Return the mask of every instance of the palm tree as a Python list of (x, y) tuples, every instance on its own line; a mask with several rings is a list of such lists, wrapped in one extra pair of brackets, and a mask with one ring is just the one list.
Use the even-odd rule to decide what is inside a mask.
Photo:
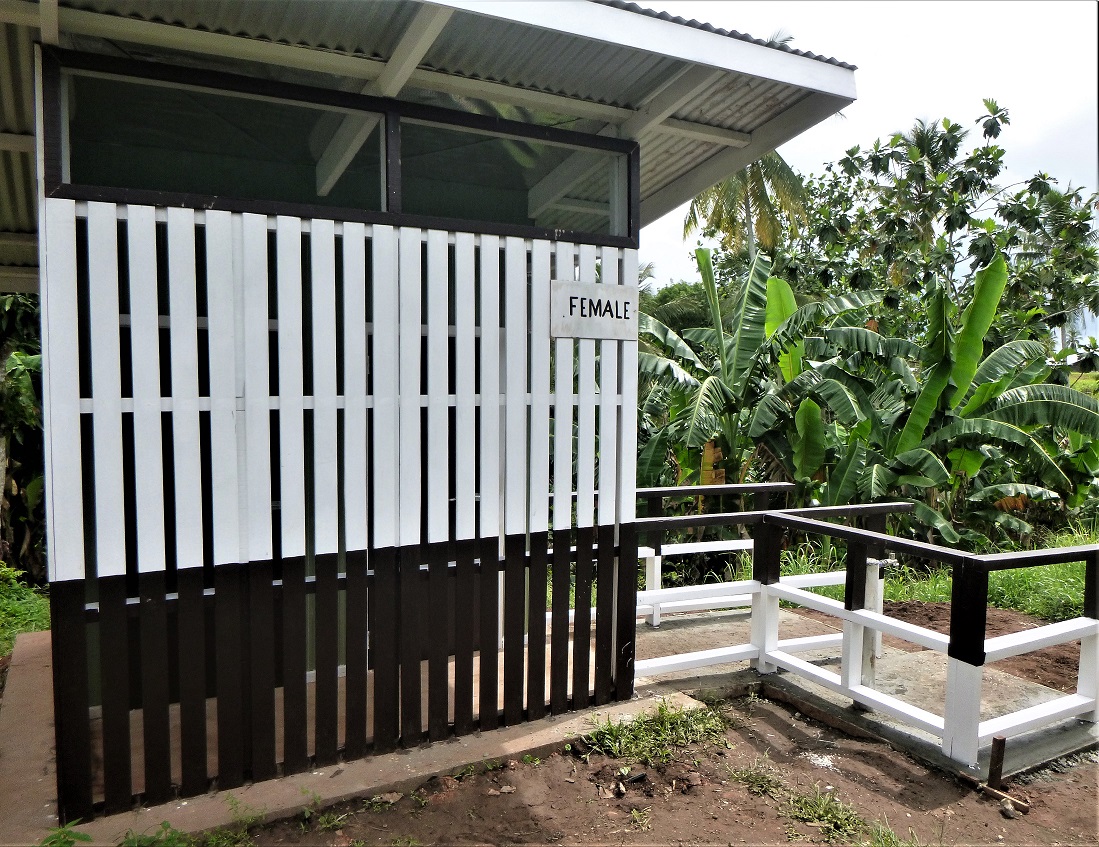
[(720, 233), (722, 244), (726, 249), (747, 251), (749, 262), (754, 260), (757, 244), (768, 252), (773, 252), (780, 242), (783, 234), (783, 213), (794, 225), (806, 219), (804, 186), (800, 177), (777, 152), (770, 152), (757, 161), (697, 195), (692, 201), (684, 223), (683, 236), (687, 238), (704, 224)]

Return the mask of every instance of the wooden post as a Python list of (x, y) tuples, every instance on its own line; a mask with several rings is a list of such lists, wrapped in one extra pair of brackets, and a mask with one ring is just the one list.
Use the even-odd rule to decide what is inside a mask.
[(759, 657), (752, 662), (754, 668), (761, 674), (773, 673), (776, 669), (775, 665), (766, 662), (765, 655), (776, 648), (778, 637), (778, 626), (779, 604), (778, 598), (769, 592), (768, 586), (779, 581), (782, 530), (774, 524), (762, 522), (755, 526), (753, 553), (753, 579), (760, 583), (760, 590), (752, 597), (751, 644), (759, 650)]

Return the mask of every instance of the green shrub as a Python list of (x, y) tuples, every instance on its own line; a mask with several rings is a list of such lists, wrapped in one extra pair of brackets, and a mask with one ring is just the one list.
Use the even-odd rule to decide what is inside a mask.
[(20, 572), (0, 562), (0, 656), (9, 654), (13, 648), (16, 636), (21, 633), (48, 629), (50, 625), (49, 602), (45, 594), (24, 584), (20, 579)]

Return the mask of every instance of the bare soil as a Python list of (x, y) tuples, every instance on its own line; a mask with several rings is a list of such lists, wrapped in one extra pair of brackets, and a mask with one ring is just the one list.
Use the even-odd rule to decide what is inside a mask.
[(726, 743), (687, 748), (672, 764), (651, 766), (580, 754), (585, 748), (555, 753), (543, 761), (484, 763), (475, 772), (436, 778), (390, 805), (365, 798), (318, 815), (271, 825), (255, 834), (259, 844), (387, 845), (394, 847), (434, 844), (783, 844), (794, 841), (845, 843), (870, 840), (869, 828), (859, 837), (835, 837), (825, 826), (794, 820), (786, 799), (754, 795), (730, 773), (762, 763), (779, 775), (790, 793), (829, 793), (852, 807), (865, 822), (885, 824), (903, 839), (917, 838), (919, 844), (1099, 844), (1096, 756), (1091, 755), (1007, 787), (1010, 792), (1032, 804), (1030, 814), (1005, 817), (999, 804), (973, 791), (948, 774), (933, 770), (879, 741), (849, 738), (780, 704), (748, 698), (730, 705)]

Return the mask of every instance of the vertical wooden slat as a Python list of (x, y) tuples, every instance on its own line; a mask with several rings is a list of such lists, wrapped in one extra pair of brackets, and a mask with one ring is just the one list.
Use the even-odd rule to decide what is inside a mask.
[(250, 633), (249, 643), (252, 647), (249, 656), (251, 751), (251, 779), (256, 782), (276, 777), (275, 718), (275, 681), (274, 652), (271, 648), (275, 633), (274, 622), (273, 567), (270, 561), (248, 563), (249, 601), (248, 621)]
[(144, 802), (152, 806), (166, 802), (172, 797), (171, 770), (171, 741), (170, 737), (167, 621), (165, 597), (166, 582), (164, 570), (143, 572), (140, 578), (140, 635), (141, 689), (144, 765)]
[(477, 445), (476, 440), (476, 344), (475, 331), (476, 303), (475, 279), (476, 275), (474, 236), (468, 233), (457, 233), (455, 237), (455, 294), (455, 455), (455, 533), (456, 541), (454, 696), (455, 733), (466, 734), (473, 731), (473, 677), (475, 572), (476, 502)]
[(592, 582), (594, 529), (591, 525), (576, 528), (575, 589), (573, 637), (573, 664), (572, 709), (586, 708), (590, 701), (590, 679), (591, 611), (590, 600)]
[(365, 249), (366, 233), (364, 224), (343, 223), (343, 272), (344, 436), (343, 503), (345, 518), (346, 570), (345, 723), (346, 727), (344, 757), (349, 760), (365, 755), (366, 743), (368, 659), (367, 652), (368, 584), (367, 580), (368, 512), (368, 474), (367, 377), (368, 371), (366, 321), (367, 279)]
[(270, 468), (269, 297), (267, 234), (266, 216), (245, 213), (241, 218), (243, 312), (245, 431), (246, 478), (245, 482), (247, 557), (244, 561), (264, 561), (272, 558), (272, 486)]
[(527, 618), (528, 623), (527, 650), (527, 715), (530, 720), (542, 719), (546, 712), (546, 647), (547, 567), (548, 534), (545, 530), (531, 533), (529, 537), (528, 601)]
[[(159, 312), (157, 294), (156, 225), (154, 208), (146, 206), (129, 206), (127, 217), (128, 269), (132, 356), (134, 425), (134, 454), (137, 519), (137, 554), (140, 570), (164, 569), (165, 544), (163, 452), (164, 448), (161, 429), (160, 348)], [(194, 262), (193, 248), (190, 261)]]
[(303, 556), (282, 559), (282, 595), (283, 665), (282, 670), (283, 692), (283, 773), (294, 773), (306, 770), (309, 766), (308, 749), (307, 690), (306, 686), (307, 656), (305, 561)]
[(52, 629), (52, 656), (54, 671), (54, 713), (57, 756), (58, 812), (62, 823), (89, 818), (93, 815), (89, 702), (86, 627), (84, 618), (85, 584), (83, 580), (55, 581), (51, 586), (50, 598)]
[(102, 697), (103, 775), (106, 814), (111, 814), (129, 810), (133, 804), (131, 777), (130, 712), (130, 651), (126, 602), (126, 578), (122, 576), (104, 577), (98, 581), (99, 603), (100, 674)]
[[(201, 567), (203, 563), (202, 499), (198, 370), (197, 296), (194, 210), (170, 208), (167, 214), (172, 402), (173, 461), (176, 553), (177, 568)], [(163, 569), (162, 562), (143, 563), (138, 560), (142, 572)]]
[(613, 689), (614, 651), (613, 641), (615, 630), (614, 624), (615, 584), (615, 553), (614, 546), (615, 524), (600, 524), (597, 528), (598, 549), (597, 554), (597, 580), (595, 646), (595, 703), (600, 706), (611, 701)]
[(302, 224), (297, 217), (279, 216), (276, 221), (278, 356), (280, 478), (280, 508), (281, 552), (284, 559), (305, 556), (305, 502), (303, 398), (303, 353)]
[(178, 604), (177, 609), (180, 719), (181, 791), (182, 796), (194, 796), (205, 793), (208, 787), (206, 696), (206, 618), (202, 570), (198, 568), (186, 568), (177, 573)]
[(636, 648), (636, 602), (638, 558), (637, 553), (638, 543), (635, 525), (632, 521), (621, 525), (620, 531), (616, 630), (615, 689), (615, 699), (622, 701), (632, 698), (634, 687), (634, 668)]
[(242, 647), (242, 581), (244, 566), (224, 565), (215, 569), (215, 608), (217, 711), (217, 784), (219, 790), (236, 787), (243, 783), (244, 759), (243, 733), (244, 729), (242, 666), (243, 662)]
[(505, 381), (506, 387), (504, 489), (505, 570), (504, 609), (504, 706), (506, 723), (514, 725), (523, 719), (524, 665), (523, 631), (526, 612), (525, 593), (525, 535), (528, 516), (528, 466), (527, 346), (528, 342), (526, 249), (522, 238), (507, 238), (505, 244)]
[(75, 203), (69, 200), (47, 199), (43, 204), (42, 259), (45, 263), (41, 280), (43, 406), (44, 424), (47, 561), (50, 583), (85, 578), (84, 513), (80, 481), (82, 472), (80, 426), (79, 349), (74, 340), (78, 335), (77, 272), (75, 218)]
[[(570, 549), (572, 541), (573, 479), (574, 361), (574, 342), (568, 338), (556, 338), (554, 344), (553, 484), (553, 543), (551, 645), (551, 709), (555, 715), (568, 710), (568, 687), (569, 611), (572, 565)], [(555, 279), (566, 281), (573, 280), (574, 249), (570, 243), (558, 242), (555, 257)]]
[(211, 466), (216, 469), (211, 478), (214, 565), (241, 562), (240, 498), (237, 439), (238, 415), (237, 408), (238, 384), (236, 287), (234, 268), (233, 222), (231, 213), (223, 211), (206, 211), (205, 217), (206, 270), (209, 326)]
[(315, 754), (318, 766), (336, 762), (338, 747), (338, 593), (339, 505), (336, 394), (336, 300), (334, 224), (331, 220), (315, 219), (311, 223), (310, 243), (313, 413), (313, 509), (316, 585), (315, 657), (316, 661), (315, 708)]
[(479, 685), (479, 725), (481, 729), (492, 729), (498, 725), (498, 665), (499, 621), (498, 617), (499, 585), (500, 490), (500, 468), (501, 438), (500, 415), (500, 242), (497, 236), (481, 236), (480, 263), (480, 305), (481, 309), (479, 481), (480, 485), (479, 518), (480, 598)]
[(373, 616), (369, 622), (371, 655), (374, 672), (374, 708), (373, 735), (375, 752), (386, 752), (395, 748), (398, 736), (399, 694), (397, 607), (399, 600), (395, 546), (398, 542), (399, 442), (398, 373), (396, 365), (399, 355), (397, 282), (397, 234), (391, 227), (374, 226), (372, 231), (373, 290), (373, 361), (380, 366), (372, 368), (374, 407), (374, 425), (372, 429), (373, 523), (371, 563), (374, 569)]
[(430, 611), (428, 618), (428, 722), (430, 740), (441, 740), (447, 736), (449, 696), (449, 667), (448, 560), (450, 463), (449, 448), (449, 306), (450, 302), (448, 237), (445, 231), (432, 230), (427, 233), (427, 434), (427, 546), (425, 550), (429, 568), (428, 602)]
[(117, 216), (114, 204), (88, 203), (88, 251), (92, 393), (94, 405), (93, 430), (96, 506), (95, 512), (97, 573), (100, 577), (126, 574), (126, 558), (122, 444), (117, 235)]
[(418, 744), (421, 732), (421, 645), (418, 638), (421, 582), (419, 578), (422, 513), (421, 424), (421, 387), (422, 303), (421, 231), (416, 228), (401, 228), (399, 239), (399, 286), (400, 330), (399, 347), (400, 435), (398, 516), (399, 520), (400, 624), (400, 664), (401, 730), (402, 742), (407, 745)]

